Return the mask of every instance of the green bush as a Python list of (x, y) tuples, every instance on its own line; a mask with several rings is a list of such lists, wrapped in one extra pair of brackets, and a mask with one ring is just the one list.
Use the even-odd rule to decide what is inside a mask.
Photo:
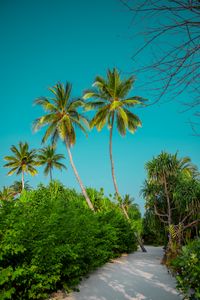
[(56, 183), (53, 183), (48, 187), (41, 186), (34, 191), (24, 192), (19, 199), (12, 202), (3, 202), (0, 211), (0, 300), (9, 299), (23, 300), (32, 299), (43, 299), (47, 297), (50, 292), (63, 288), (68, 290), (78, 284), (82, 276), (87, 274), (92, 270), (103, 264), (111, 258), (118, 256), (120, 253), (133, 251), (137, 249), (134, 233), (129, 224), (125, 219), (117, 207), (111, 210), (107, 210), (96, 213), (91, 212), (86, 206), (82, 196), (73, 190), (67, 189)]
[(186, 295), (187, 299), (200, 299), (200, 239), (192, 241), (189, 245), (183, 247), (182, 250), (181, 254), (171, 263), (177, 275), (176, 277), (178, 284), (178, 288)]

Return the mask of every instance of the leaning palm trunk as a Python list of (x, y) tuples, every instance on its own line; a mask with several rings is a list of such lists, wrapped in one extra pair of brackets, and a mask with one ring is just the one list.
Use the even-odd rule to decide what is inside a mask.
[[(111, 165), (111, 169), (113, 181), (116, 194), (119, 199), (122, 197), (120, 196), (116, 180), (114, 169), (114, 164), (112, 152), (112, 140), (113, 130), (114, 118), (114, 114), (113, 114), (111, 122), (110, 132), (109, 147), (110, 157)], [(135, 232), (135, 236), (140, 247), (143, 252), (147, 252), (143, 245), (142, 241), (141, 240)], [(122, 203), (121, 207), (124, 214), (127, 220), (130, 222), (130, 219), (128, 213), (125, 208), (123, 203)]]
[(110, 156), (111, 166), (112, 177), (114, 185), (115, 191), (118, 197), (120, 197), (120, 196), (116, 180), (114, 169), (114, 163), (112, 153), (112, 140), (113, 130), (114, 118), (114, 114), (113, 114), (111, 122), (110, 132), (109, 147)]
[[(115, 190), (117, 198), (120, 199), (121, 197), (119, 193), (119, 192), (116, 179), (115, 174), (114, 168), (114, 164), (112, 152), (112, 139), (113, 131), (114, 117), (114, 113), (112, 116), (110, 131), (109, 148), (110, 155), (111, 167), (112, 178), (113, 180)], [(131, 220), (130, 219), (126, 210), (123, 203), (122, 203), (121, 207), (122, 207), (123, 212), (127, 220)]]
[(90, 200), (88, 196), (85, 188), (78, 173), (73, 161), (72, 155), (71, 153), (69, 144), (67, 140), (65, 141), (66, 145), (66, 146), (68, 153), (70, 161), (70, 163), (72, 167), (77, 180), (81, 188), (82, 192), (82, 194), (83, 194), (88, 205), (91, 210), (94, 211), (94, 209), (93, 205)]
[[(147, 250), (146, 250), (140, 237), (135, 231), (134, 233), (135, 237), (140, 247), (143, 252), (147, 252)], [(126, 210), (124, 206), (125, 205), (122, 205), (122, 209), (124, 213), (125, 216), (130, 223), (130, 218), (127, 211)]]

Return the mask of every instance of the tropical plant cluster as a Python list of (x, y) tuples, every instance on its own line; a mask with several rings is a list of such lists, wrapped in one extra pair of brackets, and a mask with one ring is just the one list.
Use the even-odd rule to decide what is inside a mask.
[[(82, 97), (73, 99), (71, 95), (72, 85), (67, 81), (65, 85), (59, 82), (49, 89), (51, 97), (38, 97), (34, 103), (43, 109), (43, 115), (35, 120), (33, 125), (34, 131), (47, 127), (41, 142), (45, 143), (50, 139), (50, 144), (38, 150), (29, 148), (28, 142), (19, 142), (18, 146), (12, 145), (10, 149), (12, 153), (4, 158), (7, 162), (4, 166), (10, 169), (7, 175), (21, 175), (21, 182), (16, 181), (9, 187), (4, 187), (0, 194), (0, 212), (2, 221), (0, 230), (1, 254), (1, 273), (0, 282), (2, 299), (42, 299), (51, 291), (60, 288), (68, 289), (78, 283), (81, 277), (91, 270), (123, 252), (135, 251), (137, 242), (145, 252), (140, 236), (142, 231), (141, 215), (137, 206), (129, 195), (121, 196), (118, 189), (114, 168), (114, 163), (112, 151), (112, 136), (115, 125), (122, 136), (126, 134), (126, 129), (133, 134), (141, 123), (140, 119), (129, 109), (142, 104), (145, 100), (138, 96), (128, 96), (134, 82), (134, 76), (122, 79), (118, 70), (114, 68), (113, 70), (108, 70), (106, 78), (96, 76), (92, 89), (85, 91)], [(91, 188), (86, 188), (79, 174), (74, 162), (71, 149), (76, 144), (76, 130), (79, 129), (87, 135), (89, 129), (95, 127), (100, 131), (107, 123), (110, 132), (109, 147), (111, 170), (115, 192), (114, 199), (111, 200), (105, 197), (103, 191), (97, 191)], [(61, 170), (67, 167), (60, 161), (66, 157), (56, 152), (56, 145), (59, 140), (65, 145), (70, 163), (80, 187), (82, 195), (53, 184), (53, 169), (56, 168)], [(44, 175), (49, 175), (51, 184), (48, 188), (41, 186), (33, 191), (25, 178), (26, 173), (35, 176), (38, 172), (38, 166), (44, 166)], [(90, 110), (95, 110), (93, 118), (89, 120), (85, 113)]]
[(200, 239), (196, 240), (194, 240), (189, 243), (185, 247), (184, 245), (180, 254), (176, 259), (172, 261), (172, 267), (175, 271), (176, 277), (178, 284), (178, 289), (185, 294), (187, 299), (200, 299)]
[(147, 178), (142, 189), (142, 193), (146, 201), (146, 213), (150, 221), (154, 220), (154, 226), (163, 226), (166, 234), (168, 243), (167, 246), (169, 250), (167, 254), (169, 260), (178, 253), (182, 245), (188, 241), (191, 238), (199, 234), (200, 208), (200, 183), (198, 170), (189, 157), (179, 158), (177, 153), (173, 154), (162, 152), (161, 154), (154, 158), (146, 164)]
[[(184, 274), (178, 265), (183, 257), (182, 247), (199, 235), (200, 207), (200, 183), (198, 170), (188, 157), (179, 158), (177, 153), (173, 154), (163, 152), (146, 164), (147, 178), (141, 192), (146, 202), (146, 210), (143, 222), (138, 207), (130, 195), (122, 196), (119, 190), (116, 176), (113, 155), (113, 131), (117, 130), (122, 137), (128, 132), (133, 133), (142, 125), (140, 118), (132, 111), (136, 107), (145, 105), (146, 99), (139, 96), (129, 96), (135, 80), (133, 76), (123, 79), (116, 68), (107, 71), (106, 78), (97, 75), (91, 88), (84, 91), (82, 97), (72, 98), (72, 85), (67, 81), (65, 85), (59, 82), (49, 89), (51, 97), (38, 97), (34, 103), (43, 109), (43, 115), (36, 119), (33, 126), (35, 131), (46, 128), (42, 140), (42, 144), (50, 140), (50, 144), (38, 150), (29, 148), (28, 143), (19, 142), (19, 146), (12, 145), (10, 149), (12, 153), (5, 157), (6, 162), (5, 167), (10, 168), (8, 175), (21, 175), (21, 181), (16, 181), (9, 187), (4, 187), (0, 193), (0, 274), (1, 299), (42, 299), (50, 292), (58, 288), (63, 288), (67, 290), (77, 284), (84, 275), (105, 262), (123, 252), (129, 252), (136, 249), (136, 244), (140, 245), (142, 251), (146, 251), (143, 245), (142, 233), (146, 243), (157, 245), (166, 244), (166, 253), (163, 262), (170, 266), (177, 257), (176, 263), (180, 278)], [(109, 152), (111, 167), (111, 172), (115, 194), (112, 200), (104, 196), (103, 190), (97, 191), (92, 188), (86, 188), (79, 174), (72, 155), (72, 148), (76, 142), (76, 130), (79, 129), (87, 135), (89, 130), (95, 127), (99, 132), (107, 125), (109, 132)], [(65, 145), (71, 166), (82, 193), (81, 195), (72, 190), (67, 189), (53, 181), (53, 169), (68, 169), (61, 161), (66, 157), (62, 154), (57, 153), (56, 146), (59, 140)], [(38, 166), (44, 166), (44, 174), (50, 177), (50, 187), (39, 186), (36, 190), (32, 190), (25, 178), (26, 173), (35, 176), (38, 172)], [(188, 276), (193, 276), (193, 270), (191, 265)], [(86, 113), (92, 111), (89, 119)], [(193, 288), (193, 284), (187, 283), (189, 287)], [(189, 264), (190, 255), (187, 259)]]
[(31, 191), (23, 191), (20, 197), (13, 201), (1, 201), (0, 218), (0, 299), (25, 299), (44, 299), (52, 291), (59, 289), (63, 289), (66, 291), (78, 284), (82, 277), (94, 269), (100, 266), (112, 258), (119, 256), (121, 253), (133, 251), (137, 249), (137, 242), (131, 225), (124, 217), (119, 206), (108, 198), (104, 196), (102, 191), (99, 192), (92, 189), (88, 189), (88, 194), (93, 196), (96, 213), (89, 210), (82, 195), (73, 190), (65, 188), (60, 184), (52, 181), (48, 187), (41, 185), (36, 189)]
[(199, 260), (200, 254), (199, 250), (200, 242), (199, 238), (200, 230), (200, 182), (198, 169), (191, 161), (189, 157), (179, 158), (177, 153), (173, 154), (163, 152), (146, 164), (147, 178), (142, 189), (142, 193), (146, 201), (146, 211), (144, 219), (144, 230), (147, 240), (157, 235), (156, 241), (160, 243), (165, 243), (166, 247), (165, 255), (163, 261), (168, 267), (172, 267), (177, 275), (178, 286), (187, 296), (190, 295), (190, 299), (200, 299), (199, 289), (200, 275)]
[[(118, 70), (115, 68), (112, 70), (108, 70), (106, 78), (100, 76), (96, 76), (92, 89), (86, 90), (82, 97), (71, 99), (72, 86), (68, 81), (65, 85), (59, 82), (53, 87), (49, 88), (52, 97), (39, 97), (33, 102), (43, 108), (45, 114), (35, 120), (33, 128), (36, 131), (46, 126), (45, 134), (42, 139), (42, 143), (46, 142), (50, 139), (52, 144), (40, 150), (40, 154), (36, 156), (36, 149), (30, 150), (28, 144), (20, 142), (18, 148), (14, 145), (10, 148), (14, 155), (6, 156), (5, 160), (9, 162), (3, 166), (10, 168), (8, 175), (17, 174), (22, 174), (22, 189), (24, 189), (24, 174), (28, 173), (32, 175), (38, 174), (35, 166), (40, 165), (45, 165), (44, 171), (45, 175), (49, 174), (52, 181), (52, 170), (54, 167), (61, 169), (65, 167), (59, 160), (65, 157), (61, 154), (55, 154), (55, 148), (56, 144), (59, 139), (65, 144), (72, 169), (87, 203), (89, 208), (94, 211), (94, 208), (88, 195), (85, 187), (76, 167), (72, 156), (71, 147), (75, 145), (76, 139), (76, 133), (75, 129), (79, 129), (87, 135), (87, 129), (95, 127), (100, 130), (107, 124), (110, 132), (109, 149), (113, 182), (117, 198), (121, 201), (121, 196), (118, 189), (114, 168), (114, 163), (112, 151), (112, 136), (115, 123), (120, 134), (124, 136), (127, 130), (133, 134), (141, 124), (140, 118), (129, 109), (139, 105), (143, 105), (146, 100), (139, 96), (129, 96), (129, 92), (133, 86), (135, 79), (133, 75), (128, 78), (122, 79)], [(86, 117), (85, 112), (89, 110), (95, 110), (95, 116), (90, 120)], [(121, 207), (127, 219), (130, 219), (122, 202)]]

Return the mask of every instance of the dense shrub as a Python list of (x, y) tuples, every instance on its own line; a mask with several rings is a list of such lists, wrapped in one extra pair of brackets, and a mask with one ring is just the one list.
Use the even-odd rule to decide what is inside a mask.
[(181, 254), (172, 262), (172, 265), (177, 275), (178, 288), (185, 294), (187, 299), (200, 299), (200, 239), (196, 240), (195, 240), (186, 246), (183, 247), (182, 250)]
[(152, 245), (156, 246), (161, 245), (166, 245), (167, 243), (167, 235), (165, 229), (155, 215), (151, 210), (147, 210), (144, 215), (143, 222), (143, 232), (142, 236), (144, 241), (144, 244), (148, 245)]
[(134, 232), (117, 207), (111, 210), (107, 210), (96, 213), (91, 212), (86, 206), (82, 196), (78, 194), (73, 190), (66, 189), (57, 183), (53, 183), (48, 187), (41, 186), (34, 191), (24, 192), (19, 199), (11, 202), (3, 202), (0, 211), (0, 300), (9, 299), (42, 299), (48, 296), (48, 293), (57, 289), (63, 288), (67, 290), (77, 284), (84, 275), (107, 261), (123, 252), (129, 252), (136, 249), (136, 242), (134, 238)]

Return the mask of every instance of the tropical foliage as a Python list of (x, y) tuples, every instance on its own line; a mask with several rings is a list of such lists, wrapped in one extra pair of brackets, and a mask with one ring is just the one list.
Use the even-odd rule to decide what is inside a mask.
[[(138, 105), (144, 105), (145, 100), (139, 96), (128, 96), (135, 81), (133, 76), (123, 79), (117, 69), (108, 70), (106, 78), (97, 76), (91, 89), (84, 92), (83, 99), (71, 99), (72, 85), (67, 82), (65, 86), (60, 83), (49, 89), (51, 97), (41, 97), (35, 100), (35, 104), (41, 106), (46, 113), (34, 121), (34, 131), (47, 127), (41, 143), (51, 140), (50, 145), (38, 150), (34, 149), (30, 150), (28, 143), (19, 142), (19, 147), (13, 145), (11, 149), (12, 155), (4, 157), (7, 162), (4, 166), (11, 169), (7, 175), (17, 174), (22, 176), (21, 181), (16, 181), (9, 187), (4, 187), (0, 192), (0, 299), (14, 299), (18, 300), (37, 299), (45, 299), (53, 291), (60, 289), (67, 291), (76, 286), (83, 276), (112, 258), (117, 256), (124, 252), (128, 253), (137, 249), (137, 243), (145, 253), (142, 236), (147, 243), (166, 246), (166, 254), (163, 261), (177, 274), (178, 288), (190, 299), (200, 299), (199, 239), (200, 225), (200, 178), (197, 168), (191, 161), (189, 157), (179, 158), (177, 153), (172, 155), (164, 151), (146, 164), (147, 177), (141, 191), (146, 203), (146, 209), (143, 220), (138, 206), (130, 195), (122, 196), (119, 192), (115, 175), (112, 148), (113, 131), (115, 126), (122, 137), (128, 131), (133, 134), (141, 124), (139, 117), (131, 110)], [(80, 129), (87, 135), (88, 124), (91, 128), (96, 127), (99, 132), (107, 124), (110, 133), (109, 146), (112, 178), (115, 190), (115, 196), (106, 196), (103, 189), (85, 188), (74, 163), (71, 151), (76, 142), (76, 129)], [(56, 153), (56, 144), (59, 139), (65, 144), (71, 165), (82, 192), (80, 194), (52, 180), (52, 172), (54, 168), (61, 170), (67, 167), (61, 162), (65, 155)], [(48, 187), (41, 185), (33, 190), (24, 178), (25, 174), (37, 175), (37, 166), (44, 166), (44, 174), (50, 176), (50, 183)], [(87, 110), (95, 110), (93, 118), (89, 121), (84, 114)]]
[(200, 239), (191, 242), (186, 246), (183, 247), (181, 252), (179, 256), (172, 262), (172, 266), (176, 275), (178, 275), (176, 277), (178, 284), (178, 289), (185, 294), (187, 299), (200, 299)]
[(65, 158), (63, 154), (60, 154), (56, 153), (56, 149), (55, 146), (48, 146), (39, 150), (39, 153), (37, 157), (38, 161), (38, 164), (45, 167), (44, 170), (44, 174), (47, 175), (45, 176), (50, 175), (50, 179), (52, 182), (52, 172), (53, 168), (60, 169), (58, 170), (66, 169), (66, 166), (60, 162), (60, 160)]
[(142, 236), (144, 240), (144, 244), (146, 245), (150, 245), (159, 246), (159, 245), (164, 246), (162, 245), (166, 246), (167, 242), (167, 231), (164, 225), (161, 226), (161, 223), (157, 215), (156, 216), (153, 209), (146, 208), (148, 209), (145, 212), (143, 219), (142, 230), (143, 228)]
[[(13, 190), (14, 194), (15, 195), (20, 194), (22, 191), (23, 190), (22, 183), (21, 181), (16, 181), (9, 187)], [(31, 190), (31, 186), (29, 185), (28, 181), (25, 181), (24, 184), (24, 189), (28, 191), (29, 190)]]
[[(84, 108), (87, 110), (95, 109), (96, 111), (95, 115), (90, 123), (90, 128), (96, 127), (99, 132), (107, 123), (110, 133), (109, 147), (110, 153), (111, 169), (112, 175), (115, 191), (117, 196), (120, 197), (114, 170), (114, 164), (112, 152), (112, 138), (115, 121), (119, 132), (123, 137), (126, 133), (126, 129), (132, 133), (134, 133), (139, 126), (141, 126), (141, 122), (138, 116), (132, 112), (131, 112), (130, 108), (132, 108), (139, 104), (144, 104), (144, 99), (139, 96), (129, 96), (129, 93), (133, 86), (135, 80), (136, 79), (132, 76), (126, 79), (121, 79), (119, 71), (115, 68), (112, 70), (108, 70), (106, 79), (100, 76), (97, 76), (93, 84), (93, 88), (85, 91), (83, 98), (88, 99), (92, 98), (92, 100), (88, 101)], [(122, 208), (127, 218), (128, 216), (122, 203)]]
[(1, 192), (0, 190), (0, 201), (8, 201), (13, 199), (14, 197), (14, 192), (12, 188), (10, 187), (6, 187), (4, 186), (2, 190)]
[(29, 150), (29, 146), (27, 142), (23, 143), (19, 141), (19, 145), (18, 149), (15, 145), (12, 145), (10, 149), (13, 154), (14, 155), (6, 156), (5, 155), (4, 159), (9, 162), (4, 165), (4, 166), (11, 169), (8, 173), (8, 175), (12, 175), (12, 174), (16, 173), (17, 175), (22, 174), (22, 190), (24, 187), (24, 174), (27, 173), (33, 176), (37, 174), (37, 170), (36, 170), (35, 166), (37, 166), (36, 155), (36, 150), (32, 149), (33, 150)]
[(80, 177), (73, 161), (71, 151), (71, 146), (75, 145), (76, 139), (75, 126), (85, 133), (88, 122), (84, 115), (77, 110), (83, 106), (83, 101), (79, 99), (70, 99), (71, 95), (72, 85), (67, 82), (65, 86), (61, 83), (57, 83), (54, 87), (49, 89), (53, 97), (49, 98), (45, 97), (41, 97), (35, 100), (35, 104), (40, 106), (48, 113), (35, 120), (34, 124), (34, 128), (36, 131), (42, 127), (47, 126), (47, 128), (42, 140), (42, 142), (46, 142), (51, 136), (51, 141), (54, 146), (59, 138), (65, 143), (69, 157), (70, 161), (72, 167), (77, 180), (80, 186), (87, 203), (91, 210), (95, 210), (87, 194), (86, 190)]
[(170, 154), (163, 152), (146, 164), (147, 178), (143, 187), (142, 193), (146, 201), (147, 210), (155, 215), (158, 221), (163, 224), (168, 235), (169, 242), (167, 247), (176, 255), (177, 251), (186, 238), (187, 232), (198, 226), (200, 218), (200, 182), (198, 178), (198, 173), (196, 168), (188, 157), (178, 158), (177, 154)]
[[(137, 247), (133, 230), (116, 205), (110, 203), (106, 209), (102, 208), (98, 213), (92, 213), (85, 204), (83, 196), (77, 193), (73, 190), (67, 189), (57, 183), (53, 182), (47, 187), (41, 186), (32, 191), (24, 191), (19, 198), (11, 202), (4, 202), (0, 210), (0, 299), (14, 299), (18, 300), (37, 299), (45, 299), (51, 291), (63, 288), (67, 290), (73, 287), (80, 281), (81, 277), (110, 259), (117, 256), (121, 253), (136, 250)], [(110, 199), (106, 199), (108, 204)]]

